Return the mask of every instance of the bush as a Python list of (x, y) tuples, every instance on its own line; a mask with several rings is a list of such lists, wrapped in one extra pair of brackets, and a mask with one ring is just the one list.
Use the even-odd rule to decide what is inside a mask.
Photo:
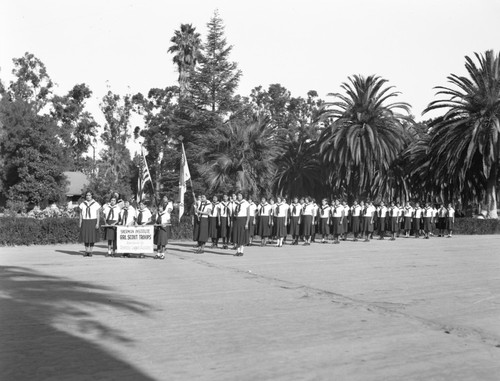
[(500, 219), (481, 219), (465, 217), (466, 218), (456, 218), (455, 221), (454, 234), (469, 235), (494, 234), (500, 234)]
[(22, 245), (45, 244), (68, 243), (77, 242), (79, 235), (78, 220), (70, 218), (48, 218), (41, 220), (23, 217), (4, 217), (0, 219), (0, 245), (5, 246)]
[[(39, 219), (24, 217), (0, 217), (0, 246), (32, 245), (39, 244), (77, 243), (79, 239), (79, 220), (74, 218), (59, 217)], [(178, 219), (173, 219), (171, 240), (192, 240), (192, 229), (189, 216), (185, 216), (179, 224)]]

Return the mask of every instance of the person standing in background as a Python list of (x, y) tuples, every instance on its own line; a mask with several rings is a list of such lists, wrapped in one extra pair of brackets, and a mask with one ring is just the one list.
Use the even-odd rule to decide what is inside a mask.
[(448, 204), (447, 213), (447, 226), (448, 234), (447, 238), (451, 238), (453, 232), (455, 220), (455, 210), (452, 205), (451, 203)]

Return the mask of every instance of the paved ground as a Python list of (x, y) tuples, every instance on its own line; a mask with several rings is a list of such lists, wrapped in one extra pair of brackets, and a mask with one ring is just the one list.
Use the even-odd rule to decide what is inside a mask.
[(103, 245), (93, 258), (82, 258), (80, 245), (0, 248), (0, 380), (13, 380), (277, 380), (500, 380), (500, 236), (457, 236), (452, 239), (438, 238), (427, 240), (401, 239), (397, 241), (343, 242), (339, 245), (286, 246), (282, 248), (249, 247), (242, 258), (233, 257), (229, 251), (212, 250), (202, 255), (194, 254), (190, 243), (171, 244), (167, 260), (105, 258)]

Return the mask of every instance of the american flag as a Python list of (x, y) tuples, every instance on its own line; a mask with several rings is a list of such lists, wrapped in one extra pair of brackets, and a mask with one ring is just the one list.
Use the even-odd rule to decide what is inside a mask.
[(152, 182), (151, 178), (146, 159), (145, 155), (144, 150), (141, 145), (141, 159), (139, 169), (138, 183), (137, 202), (138, 203), (143, 199), (145, 186), (148, 181)]

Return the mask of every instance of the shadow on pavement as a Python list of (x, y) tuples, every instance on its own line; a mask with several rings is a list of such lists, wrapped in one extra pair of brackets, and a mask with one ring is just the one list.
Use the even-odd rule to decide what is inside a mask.
[(112, 309), (119, 314), (131, 314), (130, 318), (134, 318), (133, 314), (145, 314), (150, 306), (113, 293), (111, 289), (59, 277), (49, 276), (25, 267), (0, 266), (0, 366), (3, 380), (32, 380), (113, 379), (152, 380), (152, 378), (82, 336), (91, 336), (94, 341), (115, 343), (125, 346), (133, 346), (134, 341), (122, 332), (96, 319), (90, 311), (101, 308)]
[[(196, 252), (196, 249), (193, 248), (189, 250), (172, 247), (173, 245), (169, 246), (167, 246), (167, 252), (171, 252), (174, 251), (188, 253), (196, 255), (203, 255)], [(233, 253), (228, 251), (226, 252), (218, 252), (211, 250), (204, 249), (204, 254), (212, 254), (226, 256), (233, 256)]]
[[(72, 251), (68, 250), (54, 250), (57, 252), (69, 255), (83, 256), (84, 252), (84, 249), (80, 250), (76, 250)], [(107, 252), (103, 252), (94, 250), (93, 252), (93, 256), (105, 256)]]

